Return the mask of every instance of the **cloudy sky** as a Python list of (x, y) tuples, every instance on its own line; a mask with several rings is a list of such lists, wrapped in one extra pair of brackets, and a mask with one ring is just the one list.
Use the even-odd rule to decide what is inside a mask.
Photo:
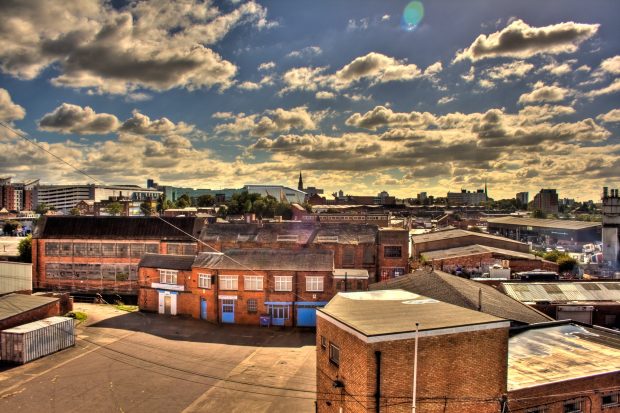
[[(103, 182), (142, 184), (148, 176), (166, 184), (215, 189), (253, 183), (276, 183), (295, 186), (301, 169), (306, 184), (356, 194), (374, 194), (383, 190), (404, 198), (422, 191), (443, 197), (448, 190), (476, 189), (488, 182), (490, 195), (496, 199), (546, 187), (558, 188), (561, 197), (597, 199), (603, 185), (620, 186), (620, 5), (619, 1), (514, 1), (438, 0), (409, 3), (405, 1), (277, 1), (269, 2), (135, 1), (3, 0), (0, 4), (0, 119)], [(0, 174), (20, 181), (35, 178), (47, 183), (81, 183), (89, 180), (5, 130), (0, 130)]]

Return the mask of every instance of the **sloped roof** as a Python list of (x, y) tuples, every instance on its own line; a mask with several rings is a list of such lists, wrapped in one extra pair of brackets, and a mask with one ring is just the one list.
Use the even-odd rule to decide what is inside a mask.
[(139, 267), (156, 268), (191, 271), (195, 256), (193, 255), (178, 255), (156, 254), (146, 253), (139, 262)]
[(333, 251), (329, 250), (297, 250), (275, 249), (262, 249), (233, 249), (225, 251), (224, 254), (208, 252), (198, 254), (194, 262), (193, 267), (212, 269), (233, 270), (277, 270), (300, 271), (333, 271), (334, 267), (333, 259), (334, 259)]
[(201, 240), (205, 242), (251, 242), (266, 243), (285, 242), (306, 245), (312, 243), (329, 242), (323, 240), (323, 236), (339, 238), (335, 243), (344, 244), (371, 243), (375, 241), (378, 227), (374, 225), (342, 223), (315, 223), (281, 222), (279, 223), (218, 223), (205, 226), (201, 234)]
[(544, 322), (551, 320), (551, 318), (536, 310), (506, 295), (492, 287), (475, 281), (459, 277), (440, 271), (419, 270), (413, 273), (386, 281), (369, 285), (369, 290), (402, 289), (472, 310), (478, 310), (480, 292), (482, 292), (482, 298), (480, 304), (481, 312), (520, 323), (529, 324)]
[(568, 220), (550, 219), (543, 219), (508, 216), (506, 217), (492, 218), (487, 220), (488, 224), (509, 225), (527, 227), (525, 226), (543, 228), (556, 228), (570, 230), (579, 230), (597, 227), (601, 227), (601, 222), (592, 222)]
[(0, 321), (40, 307), (59, 300), (59, 298), (48, 297), (20, 294), (10, 294), (0, 297)]
[(317, 310), (341, 322), (368, 337), (411, 332), (415, 330), (415, 322), (419, 323), (419, 331), (426, 331), (471, 325), (501, 322), (505, 320), (480, 312), (474, 311), (399, 289), (360, 292), (339, 293), (324, 307)]
[(195, 217), (112, 217), (74, 216), (45, 216), (39, 220), (34, 231), (34, 238), (62, 238), (133, 239), (184, 240), (189, 241), (193, 239), (184, 233), (198, 237), (203, 225), (203, 220)]
[(411, 237), (414, 244), (419, 243), (438, 241), (448, 239), (469, 236), (473, 236), (490, 239), (499, 240), (506, 242), (518, 244), (525, 244), (518, 241), (503, 237), (480, 232), (476, 232), (459, 229), (451, 229), (447, 230), (444, 230), (414, 235)]
[(595, 327), (588, 327), (573, 323), (554, 323), (546, 327), (526, 329), (510, 337), (508, 344), (508, 391), (512, 391), (535, 386), (576, 379), (589, 376), (620, 371), (620, 334), (608, 329), (603, 329)]
[(559, 303), (566, 302), (615, 302), (620, 303), (620, 282), (591, 282), (550, 282), (502, 283), (501, 287), (506, 294), (516, 300), (523, 302), (555, 302)]
[(427, 260), (455, 258), (486, 253), (490, 252), (499, 255), (514, 258), (519, 258), (533, 260), (542, 260), (541, 258), (536, 256), (533, 254), (520, 252), (498, 248), (476, 244), (473, 245), (425, 252), (421, 253)]

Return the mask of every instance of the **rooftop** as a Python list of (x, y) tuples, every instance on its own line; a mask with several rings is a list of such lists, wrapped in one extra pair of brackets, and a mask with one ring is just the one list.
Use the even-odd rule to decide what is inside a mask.
[(369, 285), (369, 290), (401, 289), (472, 310), (478, 310), (478, 306), (483, 313), (525, 324), (545, 322), (551, 320), (548, 316), (502, 293), (491, 286), (471, 280), (459, 277), (440, 271), (433, 271), (421, 270), (413, 273), (386, 281)]
[(519, 258), (533, 260), (541, 259), (532, 254), (492, 247), (475, 244), (472, 245), (447, 249), (423, 252), (422, 254), (427, 260), (455, 258), (492, 252), (495, 255), (499, 255), (512, 258)]
[(504, 217), (487, 219), (488, 224), (495, 224), (536, 227), (541, 228), (551, 228), (573, 230), (579, 230), (598, 227), (602, 225), (600, 222), (591, 222), (567, 220), (549, 219), (540, 219), (511, 216)]
[(505, 320), (480, 312), (474, 311), (439, 301), (400, 289), (380, 290), (363, 292), (339, 293), (323, 308), (317, 309), (318, 315), (324, 314), (342, 323), (366, 337), (372, 337), (403, 333), (410, 333), (415, 331), (415, 322), (419, 323), (419, 332), (432, 332), (443, 329), (465, 326), (472, 326), (491, 323), (501, 323)]
[(518, 244), (524, 244), (520, 242), (499, 236), (483, 233), (463, 230), (461, 229), (451, 229), (447, 230), (431, 232), (412, 236), (413, 243), (420, 243), (444, 240), (447, 239), (471, 236), (483, 237), (484, 238), (499, 240), (506, 242)]
[(59, 300), (58, 298), (38, 296), (19, 294), (10, 294), (0, 297), (0, 321), (40, 307)]
[(193, 255), (180, 255), (158, 254), (147, 253), (143, 255), (142, 259), (140, 260), (139, 267), (156, 268), (168, 269), (186, 271), (191, 271), (195, 256)]
[(509, 339), (508, 352), (508, 391), (565, 381), (594, 375), (620, 371), (620, 334), (607, 329), (595, 327), (587, 327), (574, 323), (556, 324), (547, 327), (527, 329), (514, 335)]
[(208, 252), (199, 254), (196, 258), (193, 265), (195, 267), (211, 269), (236, 270), (271, 270), (294, 271), (334, 271), (333, 259), (334, 255), (332, 250), (297, 250), (275, 249), (258, 249), (233, 249), (225, 251), (225, 255), (221, 253)]
[(130, 217), (58, 216), (45, 216), (39, 220), (34, 231), (34, 238), (107, 239), (142, 239), (179, 240), (194, 241), (191, 237), (185, 234), (186, 232), (197, 238), (203, 225), (203, 220), (192, 217)]
[(561, 302), (559, 303), (579, 302), (583, 303), (590, 302), (613, 302), (620, 303), (620, 282), (538, 282), (516, 283), (505, 282), (500, 285), (507, 295), (521, 302)]

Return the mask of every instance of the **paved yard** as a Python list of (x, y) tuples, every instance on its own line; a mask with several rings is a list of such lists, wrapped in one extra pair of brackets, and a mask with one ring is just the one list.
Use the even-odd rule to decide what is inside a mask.
[(316, 385), (314, 331), (262, 329), (255, 327), (228, 326), (220, 327), (196, 320), (139, 313), (127, 313), (108, 306), (76, 303), (75, 310), (86, 312), (89, 317), (86, 323), (78, 328), (78, 339), (75, 347), (19, 367), (0, 367), (0, 411), (15, 412), (190, 412), (313, 412)]

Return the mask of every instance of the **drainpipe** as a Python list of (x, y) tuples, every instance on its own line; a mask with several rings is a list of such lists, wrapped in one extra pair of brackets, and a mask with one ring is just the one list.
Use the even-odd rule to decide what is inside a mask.
[(221, 308), (219, 300), (219, 271), (215, 269), (214, 273), (215, 279), (215, 283), (212, 283), (212, 287), (214, 292), (215, 304), (216, 308), (216, 321), (219, 326), (220, 324), (220, 314)]
[(375, 402), (375, 412), (380, 413), (381, 386), (380, 384), (381, 376), (381, 351), (375, 351), (376, 367), (376, 379)]

